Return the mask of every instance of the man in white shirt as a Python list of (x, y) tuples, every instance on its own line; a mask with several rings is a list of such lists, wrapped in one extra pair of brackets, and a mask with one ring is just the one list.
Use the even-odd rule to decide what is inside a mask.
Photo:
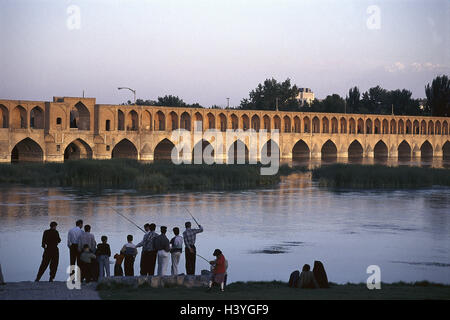
[(182, 254), (183, 239), (184, 238), (179, 235), (179, 229), (180, 228), (176, 227), (172, 229), (176, 237), (174, 237), (170, 240), (171, 250), (170, 249), (172, 263), (171, 270), (171, 274), (174, 275), (178, 275), (178, 266), (180, 259), (181, 254)]
[(84, 232), (80, 235), (78, 245), (78, 250), (81, 252), (86, 244), (88, 245), (91, 252), (95, 254), (97, 244), (96, 243), (94, 235), (90, 233), (91, 229), (90, 225), (85, 225), (84, 230)]
[(67, 244), (69, 249), (70, 259), (70, 265), (78, 265), (79, 258), (80, 252), (82, 250), (79, 250), (78, 245), (80, 238), (80, 237), (83, 232), (82, 228), (83, 226), (83, 222), (82, 220), (78, 220), (75, 227), (69, 230), (67, 239)]

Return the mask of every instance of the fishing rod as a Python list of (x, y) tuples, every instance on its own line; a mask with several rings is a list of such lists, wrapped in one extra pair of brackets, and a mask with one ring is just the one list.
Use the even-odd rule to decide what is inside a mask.
[[(109, 207), (113, 210), (119, 215), (124, 218), (145, 233), (146, 233), (146, 231), (140, 227), (134, 222), (130, 219), (120, 213), (115, 209), (110, 206)], [(200, 255), (196, 253), (196, 255), (204, 260), (209, 264), (210, 263), (207, 259)], [(194, 220), (196, 219), (192, 216)], [(198, 223), (196, 220), (195, 222), (198, 224)], [(185, 209), (187, 210), (186, 207)]]
[(199, 227), (200, 226), (198, 222), (192, 214), (187, 208), (183, 206), (183, 207), (190, 215), (196, 223)]
[(128, 221), (134, 225), (138, 228), (145, 233), (147, 232), (143, 229), (130, 219), (123, 215), (118, 211), (112, 207), (110, 205), (109, 207), (113, 210), (119, 215), (124, 218)]

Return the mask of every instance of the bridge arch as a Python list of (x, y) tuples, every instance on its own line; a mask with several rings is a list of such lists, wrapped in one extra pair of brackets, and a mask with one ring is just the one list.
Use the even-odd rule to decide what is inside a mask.
[(220, 131), (222, 132), (226, 132), (226, 131), (228, 127), (227, 123), (227, 119), (225, 115), (222, 113), (219, 114), (220, 127)]
[(249, 161), (249, 150), (246, 144), (240, 140), (236, 140), (236, 141), (232, 143), (228, 151), (228, 158), (227, 163), (230, 164), (241, 164), (248, 163)]
[(139, 126), (138, 115), (136, 111), (134, 110), (130, 110), (127, 116), (127, 131), (137, 131)]
[(336, 117), (332, 117), (331, 122), (331, 133), (333, 134), (337, 134), (338, 132), (338, 121)]
[(194, 129), (199, 131), (203, 131), (205, 128), (204, 122), (203, 120), (203, 116), (200, 112), (196, 112), (194, 115)]
[(327, 140), (323, 145), (321, 149), (321, 156), (322, 160), (326, 160), (330, 161), (338, 159), (337, 158), (337, 148), (335, 144), (332, 140)]
[(412, 124), (410, 120), (408, 119), (406, 122), (406, 132), (404, 133), (408, 134), (412, 134)]
[(402, 134), (406, 133), (404, 131), (404, 122), (401, 118), (398, 123), (398, 134), (404, 135)]
[(372, 134), (373, 132), (373, 126), (372, 121), (370, 118), (366, 120), (366, 134)]
[(179, 123), (178, 114), (176, 112), (172, 111), (169, 114), (169, 118), (170, 130), (174, 131), (175, 129), (176, 131), (179, 127)]
[(200, 164), (204, 163), (211, 164), (214, 162), (215, 151), (212, 145), (207, 140), (203, 139), (201, 141), (197, 142), (192, 151), (192, 163), (196, 164)]
[(306, 118), (305, 116), (303, 120), (304, 126), (303, 124), (304, 129), (304, 133), (310, 133), (311, 131), (311, 122), (309, 117), (307, 115)]
[(255, 114), (255, 115), (252, 116), (251, 121), (251, 128), (257, 132), (259, 132), (260, 128), (260, 120), (259, 116)]
[(274, 129), (279, 131), (280, 134), (281, 132), (281, 118), (277, 115), (275, 115), (273, 119), (274, 125)]
[(70, 128), (78, 128), (78, 130), (90, 130), (90, 113), (87, 107), (80, 101), (81, 102), (79, 102), (73, 106), (70, 112)]
[(295, 116), (294, 119), (294, 132), (297, 133), (301, 133), (301, 121), (299, 117), (297, 116)]
[(433, 157), (433, 148), (430, 142), (426, 141), (421, 145), (420, 149), (421, 153), (421, 158), (423, 158), (428, 159)]
[(125, 130), (125, 116), (123, 111), (119, 109), (118, 112), (118, 122), (117, 127), (119, 131), (121, 131)]
[(322, 120), (322, 133), (329, 133), (329, 121), (327, 117), (323, 117)]
[(309, 159), (310, 157), (310, 149), (306, 142), (301, 139), (297, 141), (293, 147), (292, 152), (292, 156), (293, 160), (302, 160)]
[(92, 159), (92, 155), (93, 153), (91, 148), (84, 140), (80, 139), (76, 139), (67, 145), (64, 151), (64, 160), (71, 160), (88, 159)]
[(350, 118), (349, 121), (349, 133), (352, 134), (356, 134), (356, 122), (354, 118)]
[(271, 124), (270, 117), (268, 115), (264, 115), (263, 118), (263, 128), (267, 131), (269, 132), (271, 129)]
[(184, 129), (188, 131), (191, 131), (191, 117), (189, 113), (185, 111), (185, 112), (182, 113), (180, 119), (181, 120), (180, 124), (180, 128)]
[(260, 152), (261, 159), (263, 159), (263, 157), (268, 157), (269, 159), (272, 155), (272, 146), (274, 150), (273, 150), (278, 157), (279, 160), (280, 158), (280, 150), (279, 146), (276, 142), (271, 139), (269, 139), (263, 146)]
[(44, 160), (43, 155), (43, 150), (37, 142), (30, 138), (25, 138), (19, 142), (15, 145), (11, 152), (11, 163), (26, 162), (41, 162)]
[(448, 122), (444, 120), (442, 127), (442, 133), (443, 135), (447, 135), (449, 134), (448, 123)]
[(318, 117), (316, 115), (312, 120), (312, 133), (320, 133), (320, 121)]
[(419, 122), (418, 120), (414, 120), (413, 125), (413, 134), (416, 135), (420, 134), (420, 127)]
[(215, 129), (216, 127), (216, 119), (214, 115), (210, 112), (207, 114), (208, 124), (208, 129)]
[(381, 140), (379, 141), (378, 141), (373, 150), (374, 154), (374, 158), (380, 160), (386, 160), (388, 156), (388, 148), (386, 144)]
[(129, 140), (125, 138), (115, 145), (112, 151), (112, 158), (117, 158), (134, 159), (138, 159), (138, 154), (136, 146)]
[(156, 117), (155, 122), (156, 120), (155, 126), (155, 130), (160, 131), (164, 131), (166, 127), (166, 119), (165, 115), (162, 111), (158, 110), (156, 114)]
[(235, 114), (231, 114), (230, 119), (231, 117), (231, 122), (232, 128), (233, 130), (237, 130), (239, 127), (239, 122), (238, 118)]
[(362, 160), (363, 156), (363, 148), (361, 144), (358, 140), (355, 139), (349, 146), (348, 149), (348, 158), (352, 161)]
[(397, 149), (398, 153), (398, 160), (408, 161), (411, 159), (412, 151), (411, 147), (407, 141), (405, 140), (403, 140), (399, 145)]
[(163, 161), (171, 160), (171, 157), (172, 151), (175, 147), (175, 146), (169, 139), (165, 138), (158, 143), (154, 149), (154, 159), (155, 161), (160, 160), (165, 160)]
[(446, 141), (442, 148), (443, 154), (443, 159), (446, 160), (450, 160), (450, 141)]
[(291, 118), (287, 115), (283, 117), (284, 127), (284, 132), (286, 133), (290, 133), (291, 131)]
[(340, 122), (340, 133), (343, 134), (347, 133), (347, 120), (343, 117), (341, 117)]
[(152, 117), (151, 113), (147, 110), (144, 110), (142, 114), (142, 129), (146, 131), (151, 131), (152, 129)]
[(383, 119), (382, 124), (382, 134), (388, 134), (389, 132), (389, 124), (387, 119)]
[(245, 131), (249, 129), (250, 127), (250, 121), (248, 115), (244, 114), (241, 117), (242, 129)]

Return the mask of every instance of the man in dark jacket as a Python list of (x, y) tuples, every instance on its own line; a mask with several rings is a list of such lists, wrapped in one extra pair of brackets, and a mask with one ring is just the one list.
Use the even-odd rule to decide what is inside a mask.
[(59, 260), (59, 251), (57, 246), (61, 241), (58, 231), (56, 230), (57, 222), (50, 222), (50, 229), (44, 231), (42, 241), (42, 248), (44, 248), (44, 252), (42, 257), (42, 261), (37, 275), (35, 281), (38, 282), (49, 265), (50, 263), (50, 277), (49, 281), (52, 282), (55, 277), (57, 271)]
[(154, 246), (155, 250), (158, 250), (157, 256), (158, 260), (158, 275), (161, 276), (167, 275), (166, 274), (168, 264), (170, 248), (170, 243), (167, 237), (166, 236), (167, 227), (165, 226), (161, 226), (160, 231), (161, 229), (161, 233), (154, 241)]

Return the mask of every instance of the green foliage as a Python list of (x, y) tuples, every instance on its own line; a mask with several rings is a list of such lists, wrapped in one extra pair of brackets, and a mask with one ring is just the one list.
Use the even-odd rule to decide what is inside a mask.
[[(134, 160), (118, 159), (110, 160), (84, 160), (68, 161), (64, 163), (48, 163), (0, 164), (0, 184), (22, 184), (34, 186), (55, 186), (100, 189), (116, 188), (125, 189), (135, 189), (143, 192), (156, 193), (162, 193), (171, 191), (206, 190), (230, 190), (254, 188), (272, 186), (280, 182), (280, 174), (271, 176), (264, 176), (260, 174), (261, 165), (191, 165), (187, 164), (177, 165), (167, 162), (144, 163)], [(283, 174), (290, 174), (289, 168), (283, 168)]]
[(321, 186), (341, 188), (356, 188), (360, 189), (369, 188), (406, 188), (431, 187), (435, 185), (446, 186), (450, 186), (450, 170), (446, 169), (428, 168), (400, 166), (401, 167), (391, 167), (380, 165), (359, 165), (336, 164), (332, 165), (319, 167), (312, 170), (312, 179), (318, 181)]
[[(182, 99), (177, 96), (171, 95), (165, 95), (165, 96), (157, 98), (157, 101), (153, 100), (149, 100), (137, 99), (136, 101), (136, 105), (155, 106), (161, 106), (178, 107), (199, 108), (204, 108), (198, 103), (188, 104), (183, 101)], [(128, 104), (131, 104), (131, 101), (128, 101)]]
[(429, 83), (425, 88), (425, 92), (427, 97), (427, 111), (431, 113), (434, 116), (450, 116), (450, 82), (449, 78), (445, 75), (439, 76), (432, 80), (431, 87)]

